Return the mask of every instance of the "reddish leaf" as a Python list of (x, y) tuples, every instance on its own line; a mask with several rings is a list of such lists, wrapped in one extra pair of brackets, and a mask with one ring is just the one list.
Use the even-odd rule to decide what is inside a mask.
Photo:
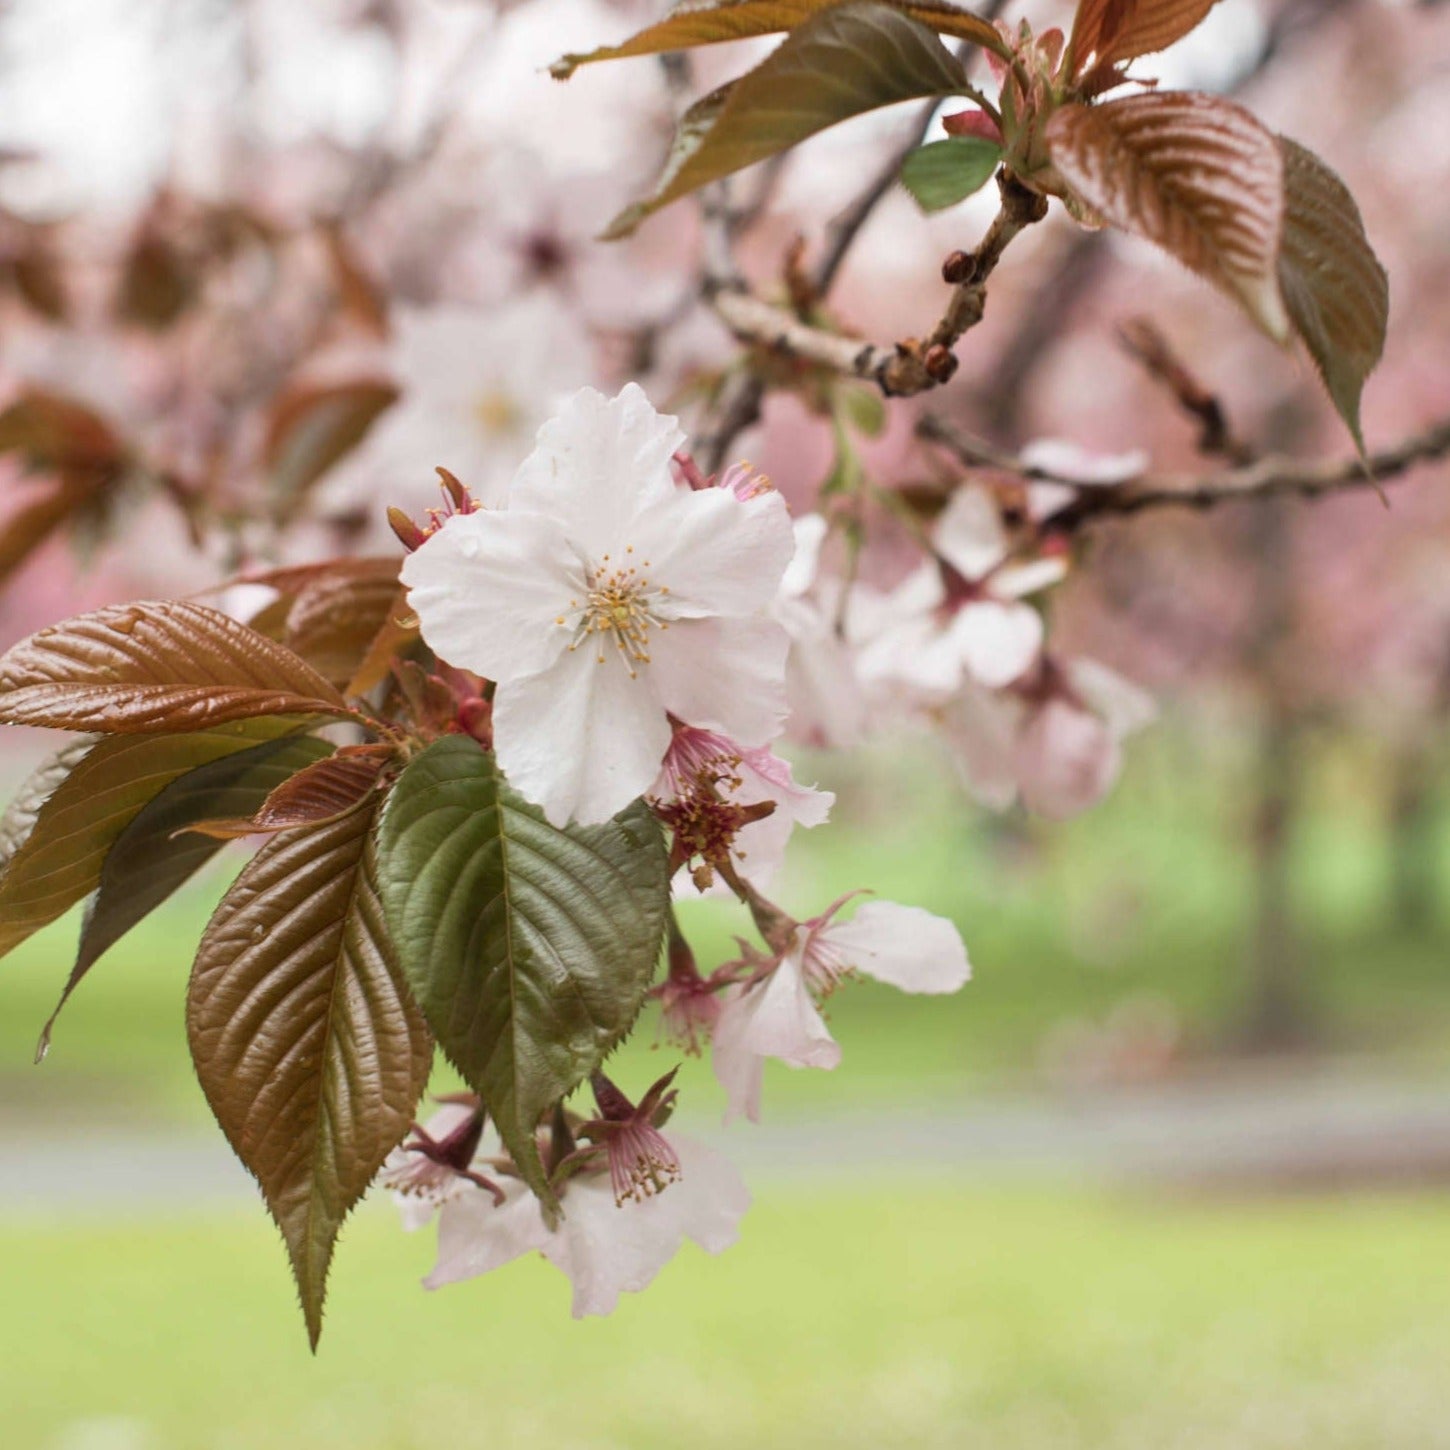
[(36, 550), (97, 494), (94, 482), (61, 477), (40, 488), (36, 494), (8, 517), (0, 528), (0, 584), (5, 581), (28, 560)]
[(30, 468), (42, 472), (103, 473), (118, 469), (124, 461), (124, 448), (114, 431), (99, 415), (85, 405), (62, 395), (31, 388), (0, 412), (0, 451), (21, 453)]
[(383, 290), (368, 272), (339, 224), (330, 221), (322, 225), (321, 231), (339, 298), (345, 311), (367, 331), (385, 338), (388, 331), (387, 299)]
[(1165, 49), (1194, 30), (1219, 0), (1080, 0), (1073, 28), (1071, 44), (1075, 77), (1097, 67), (1116, 64)]
[(309, 582), (298, 591), (286, 617), (284, 641), (338, 687), (344, 686), (353, 678), (369, 648), (394, 611), (400, 591), (398, 558), (350, 560)]
[(374, 810), (366, 805), (311, 831), (290, 832), (271, 839), (242, 873), (212, 918), (193, 967), (186, 1014), (193, 1057), (205, 1094), (234, 1150), (257, 1179), (286, 1241), (312, 1343), (318, 1343), (327, 1275), (339, 1228), (391, 1150), (407, 1133), (431, 1063), (432, 1041), (405, 987), (374, 887), (371, 842)]
[(345, 750), (309, 765), (275, 786), (251, 817), (212, 818), (198, 821), (190, 829), (214, 838), (227, 839), (319, 825), (355, 808), (376, 788), (382, 771), (389, 762), (392, 753), (384, 746)]
[(1279, 289), (1278, 258), (1284, 223), (1284, 166), (1275, 137), (1244, 109), (1219, 98), (1187, 92), (1151, 92), (1095, 106), (1065, 105), (1050, 121), (1047, 133), (1052, 162), (1076, 195), (1111, 224), (1155, 242), (1195, 272), (1236, 297), (1266, 332), (1281, 342), (1289, 335), (1289, 321)]
[(1357, 205), (1340, 178), (1312, 153), (1288, 138), (1279, 137), (1285, 163), (1287, 212), (1279, 275), (1289, 315), (1309, 349), (1329, 393), (1362, 454), (1364, 447), (1360, 423), (1360, 403), (1365, 381), (1378, 364), (1384, 348), (1389, 309), (1389, 281), (1369, 242)]
[(0, 657), (0, 722), (118, 733), (182, 731), (260, 716), (350, 714), (339, 693), (304, 661), (283, 646), (217, 612), (187, 601), (163, 601), (106, 608), (40, 631)]
[(361, 442), (379, 415), (397, 399), (398, 391), (392, 384), (373, 379), (340, 384), (298, 385), (284, 392), (274, 406), (263, 454), (276, 497), (279, 515), (284, 519), (291, 517), (314, 482)]
[[(551, 73), (558, 79), (566, 79), (582, 64), (663, 53), (794, 30), (835, 5), (840, 0), (729, 0), (713, 4), (684, 0), (660, 20), (619, 45), (600, 48), (585, 54), (567, 54), (552, 64)], [(933, 31), (975, 43), (1009, 60), (1011, 54), (992, 23), (959, 7), (936, 0), (889, 0), (893, 7)]]
[[(103, 739), (80, 752), (69, 748), (51, 765), (54, 773), (69, 764), (69, 771), (41, 801), (45, 778), (34, 778), (22, 792), (15, 821), (7, 832), (18, 841), (0, 876), (0, 955), (4, 955), (95, 888), (111, 845), (142, 808), (173, 780), (198, 766), (258, 743), (261, 732), (282, 727), (271, 722), (174, 736), (125, 736)], [(34, 814), (28, 829), (22, 823)]]
[(121, 320), (139, 325), (153, 331), (163, 331), (176, 323), (198, 295), (202, 279), (196, 259), (188, 256), (156, 228), (147, 226), (135, 237), (127, 257), (116, 299), (116, 311)]
[[(224, 843), (191, 833), (185, 828), (204, 816), (248, 811), (258, 805), (293, 772), (327, 754), (333, 747), (307, 735), (286, 735), (231, 752), (184, 772), (151, 797), (120, 831), (106, 852), (93, 896), (87, 905), (77, 955), (59, 1002), (44, 1027), (37, 1050), (37, 1062), (47, 1054), (55, 1021), (77, 986), (107, 949), (167, 898), (219, 851)], [(122, 737), (124, 743), (151, 742), (152, 737)]]

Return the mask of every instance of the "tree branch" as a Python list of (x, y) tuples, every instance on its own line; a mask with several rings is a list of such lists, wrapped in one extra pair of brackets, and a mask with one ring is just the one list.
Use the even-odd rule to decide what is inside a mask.
[(875, 382), (887, 396), (914, 396), (949, 380), (958, 364), (950, 349), (982, 320), (985, 311), (986, 285), (1006, 249), (1019, 233), (1046, 215), (1048, 199), (1024, 186), (1009, 172), (998, 173), (1001, 206), (981, 244), (973, 253), (955, 252), (947, 260), (942, 274), (954, 287), (942, 316), (925, 340), (909, 339), (887, 347), (819, 328), (788, 309), (765, 301), (738, 284), (714, 285), (709, 294), (713, 307), (739, 339), (845, 374)]
[(928, 415), (919, 420), (917, 435), (942, 448), (967, 467), (1004, 472), (1023, 480), (1057, 483), (1075, 489), (1075, 499), (1051, 518), (1053, 529), (1074, 529), (1104, 518), (1128, 516), (1159, 507), (1209, 508), (1222, 503), (1290, 496), (1313, 498), (1331, 493), (1366, 488), (1375, 489), (1410, 472), (1415, 466), (1450, 456), (1450, 418), (1446, 418), (1394, 446), (1371, 455), (1365, 463), (1357, 459), (1328, 462), (1310, 462), (1278, 457), (1212, 474), (1148, 474), (1110, 487), (1084, 486), (1067, 477), (1027, 465), (1017, 455), (994, 449), (944, 420)]

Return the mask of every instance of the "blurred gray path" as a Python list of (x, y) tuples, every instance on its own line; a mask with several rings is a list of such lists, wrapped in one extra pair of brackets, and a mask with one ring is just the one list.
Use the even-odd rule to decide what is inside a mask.
[[(1450, 1085), (1318, 1075), (1306, 1077), (1163, 1084), (1129, 1090), (1095, 1090), (1078, 1098), (978, 1097), (923, 1112), (768, 1122), (764, 1126), (681, 1123), (679, 1127), (726, 1150), (749, 1173), (770, 1177), (850, 1173), (868, 1182), (877, 1168), (937, 1170), (968, 1179), (1053, 1175), (1202, 1187), (1341, 1187), (1401, 1182), (1450, 1183)], [(257, 1192), (220, 1137), (189, 1131), (179, 1136), (0, 1136), (0, 1212), (115, 1210), (126, 1205), (181, 1208), (252, 1199)]]

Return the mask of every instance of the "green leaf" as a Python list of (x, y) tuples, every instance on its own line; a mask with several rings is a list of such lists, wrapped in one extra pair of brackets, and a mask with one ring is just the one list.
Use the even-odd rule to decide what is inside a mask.
[(390, 1152), (408, 1132), (431, 1062), (431, 1040), (405, 986), (376, 893), (371, 846), (374, 807), (371, 802), (316, 829), (285, 832), (270, 839), (243, 871), (209, 923), (193, 968), (187, 999), (187, 1023), (193, 1058), (205, 1094), (233, 1149), (258, 1182), (287, 1244), (312, 1345), (318, 1344), (327, 1276), (339, 1228)]
[(1365, 382), (1382, 357), (1389, 315), (1389, 281), (1369, 242), (1356, 202), (1340, 178), (1310, 151), (1285, 137), (1277, 138), (1285, 164), (1286, 212), (1277, 274), (1291, 322), (1308, 347), (1333, 402), (1363, 456), (1364, 448), (1359, 407)]
[(963, 66), (931, 31), (899, 10), (872, 0), (854, 1), (817, 13), (790, 34), (776, 51), (751, 72), (696, 104), (682, 117), (673, 149), (654, 192), (619, 215), (602, 235), (609, 240), (630, 234), (646, 216), (703, 185), (776, 154), (843, 120), (900, 101), (960, 93), (968, 84)]
[(921, 146), (907, 157), (901, 169), (901, 182), (923, 211), (930, 213), (956, 205), (980, 190), (993, 175), (1002, 154), (1000, 145), (980, 137), (950, 137)]
[(884, 399), (878, 389), (846, 381), (837, 385), (833, 395), (838, 416), (846, 420), (857, 433), (866, 438), (873, 439), (880, 437), (884, 431), (887, 419)]
[[(685, 0), (661, 20), (619, 45), (563, 56), (549, 68), (556, 79), (567, 80), (579, 66), (609, 60), (674, 52), (705, 45), (747, 39), (800, 28), (812, 18), (832, 8), (837, 0), (727, 0), (723, 3), (701, 3), (697, 0)], [(976, 43), (1008, 60), (1011, 52), (992, 23), (952, 4), (928, 3), (899, 3), (891, 6), (933, 31)]]
[(289, 735), (241, 749), (187, 771), (162, 788), (123, 828), (105, 855), (96, 890), (85, 914), (77, 956), (59, 1002), (45, 1025), (37, 1050), (37, 1062), (47, 1054), (55, 1021), (77, 986), (104, 952), (176, 890), (226, 843), (186, 829), (199, 821), (218, 815), (246, 815), (263, 804), (271, 791), (306, 766), (331, 755), (333, 746), (308, 736)]
[(110, 733), (178, 732), (261, 716), (351, 715), (336, 689), (291, 650), (218, 612), (192, 602), (175, 600), (112, 606), (48, 627), (11, 648), (0, 660), (0, 722)]
[(558, 830), (508, 786), (492, 757), (465, 736), (440, 739), (410, 763), (392, 792), (383, 813), (378, 846), (380, 892), (407, 977), (440, 1046), (481, 1097), (527, 1182), (551, 1210), (556, 1206), (533, 1136), (541, 1116), (597, 1068), (632, 1026), (657, 965), (668, 907), (668, 871), (664, 836), (646, 807), (638, 802), (605, 824)]
[(199, 766), (244, 749), (287, 728), (281, 721), (261, 721), (242, 726), (174, 736), (116, 736), (92, 744), (36, 812), (34, 823), (0, 875), (0, 957), (94, 890), (113, 842), (151, 799), (178, 777)]

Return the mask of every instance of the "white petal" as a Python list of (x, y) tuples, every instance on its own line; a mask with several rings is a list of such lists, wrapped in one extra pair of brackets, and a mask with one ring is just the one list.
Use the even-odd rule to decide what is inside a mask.
[(1007, 557), (1008, 542), (998, 506), (992, 496), (984, 489), (968, 486), (956, 489), (932, 532), (935, 549), (966, 579), (974, 582), (983, 579)]
[(840, 1063), (841, 1051), (811, 999), (796, 957), (788, 954), (766, 980), (726, 998), (714, 1031), (712, 1058), (716, 1074), (727, 1094), (727, 1119), (739, 1112), (758, 1122), (760, 1069), (764, 1058), (775, 1057), (792, 1067), (833, 1069)]
[(1000, 599), (1019, 599), (1054, 585), (1066, 578), (1069, 570), (1066, 558), (1046, 557), (1018, 564), (1004, 566), (993, 574), (990, 583), (991, 592)]
[(1065, 819), (1096, 805), (1108, 792), (1120, 769), (1121, 755), (1117, 740), (1102, 718), (1063, 699), (1051, 699), (1031, 715), (1017, 738), (1016, 768), (1024, 803), (1029, 809), (1050, 819)]
[(542, 809), (550, 822), (559, 827), (571, 821), (594, 823), (608, 820), (651, 787), (671, 738), (671, 727), (646, 678), (647, 665), (632, 679), (622, 658), (612, 645), (603, 646), (603, 663), (594, 643), (587, 642), (575, 650), (566, 650), (549, 670), (498, 686), (494, 707), (494, 745), (499, 764), (515, 790)]
[(783, 596), (796, 599), (811, 588), (817, 577), (821, 549), (829, 530), (827, 520), (819, 513), (809, 513), (794, 519), (795, 552), (781, 580), (780, 589)]
[(593, 559), (623, 551), (635, 515), (670, 498), (677, 491), (669, 461), (685, 440), (674, 418), (656, 413), (638, 384), (628, 383), (613, 400), (590, 388), (580, 389), (539, 432), (535, 448), (516, 473), (509, 495), (511, 507), (546, 512), (567, 528), (570, 537)]
[(888, 902), (870, 902), (862, 906), (848, 922), (829, 924), (816, 933), (845, 963), (870, 976), (908, 992), (936, 994), (956, 991), (970, 979), (971, 971), (964, 943), (952, 922), (915, 907)]
[(754, 614), (772, 601), (795, 546), (788, 512), (781, 496), (773, 492), (744, 503), (726, 488), (676, 489), (672, 495), (639, 515), (631, 526), (628, 542), (634, 551), (632, 559), (653, 584), (669, 587), (669, 618)]
[(963, 780), (975, 798), (991, 810), (1006, 810), (1017, 797), (1016, 737), (1024, 713), (1020, 702), (1010, 697), (997, 695), (970, 683), (949, 704), (942, 714), (942, 725)]
[(545, 669), (566, 646), (573, 632), (556, 621), (568, 610), (571, 598), (581, 598), (585, 589), (582, 571), (557, 523), (539, 514), (485, 511), (456, 516), (403, 562), (401, 576), (425, 641), (444, 661), (498, 682)]
[(1044, 630), (1040, 616), (1028, 605), (979, 601), (966, 604), (953, 617), (948, 632), (966, 667), (979, 682), (990, 688), (1000, 688), (1020, 677), (1035, 661), (1041, 648)]
[(744, 746), (764, 745), (781, 733), (787, 713), (784, 677), (789, 638), (775, 620), (763, 618), (682, 620), (671, 624), (670, 630), (651, 634), (651, 662), (646, 668), (661, 705), (687, 724), (725, 734)]
[(1144, 728), (1156, 719), (1158, 712), (1156, 702), (1146, 692), (1096, 661), (1082, 658), (1071, 661), (1065, 668), (1070, 684), (1105, 721), (1111, 733), (1120, 740)]
[(751, 1199), (737, 1171), (727, 1159), (698, 1143), (670, 1135), (683, 1171), (680, 1179), (652, 1198), (616, 1205), (606, 1177), (576, 1179), (565, 1191), (563, 1223), (543, 1249), (546, 1257), (569, 1276), (574, 1286), (573, 1316), (608, 1314), (616, 1307), (620, 1293), (644, 1290), (689, 1237), (710, 1253), (719, 1253), (738, 1239), (738, 1221)]
[(537, 1198), (523, 1185), (515, 1181), (502, 1184), (506, 1196), (503, 1205), (495, 1206), (491, 1193), (476, 1187), (449, 1200), (440, 1211), (438, 1261), (424, 1283), (430, 1290), (488, 1272), (532, 1250), (544, 1248), (550, 1237)]

